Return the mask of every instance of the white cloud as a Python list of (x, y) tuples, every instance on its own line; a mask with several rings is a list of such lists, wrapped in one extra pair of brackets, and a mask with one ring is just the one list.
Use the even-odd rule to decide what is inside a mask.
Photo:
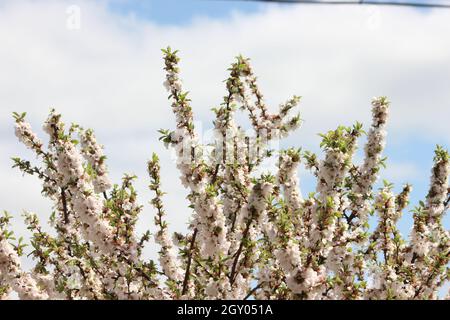
[(410, 182), (418, 178), (427, 178), (427, 176), (421, 176), (426, 172), (421, 172), (419, 168), (413, 163), (404, 162), (400, 163), (389, 161), (386, 168), (383, 173), (383, 177), (389, 181), (397, 181), (405, 183)]
[[(0, 4), (0, 99), (1, 103), (0, 124), (1, 159), (0, 164), (2, 207), (15, 211), (25, 208), (48, 213), (47, 203), (37, 199), (39, 190), (36, 184), (29, 179), (17, 180), (18, 174), (11, 172), (8, 160), (11, 155), (26, 153), (15, 142), (10, 115), (11, 111), (27, 111), (33, 125), (39, 128), (50, 107), (56, 107), (68, 122), (73, 121), (95, 129), (109, 156), (112, 175), (118, 179), (122, 172), (134, 172), (142, 178), (139, 187), (144, 201), (152, 195), (146, 191), (145, 160), (156, 150), (163, 160), (163, 179), (168, 195), (168, 212), (177, 229), (182, 228), (189, 213), (182, 198), (184, 193), (176, 178), (178, 174), (167, 153), (158, 141), (157, 128), (173, 128), (173, 119), (162, 83), (164, 78), (160, 48), (170, 45), (181, 50), (181, 67), (186, 89), (190, 91), (197, 119), (210, 122), (212, 116), (208, 109), (220, 103), (224, 90), (223, 80), (227, 77), (227, 67), (238, 53), (251, 57), (268, 102), (275, 107), (295, 93), (304, 96), (302, 107), (303, 128), (288, 141), (296, 145), (316, 146), (318, 141), (316, 134), (333, 128), (339, 124), (370, 119), (370, 97), (377, 95), (389, 95), (393, 103), (389, 139), (403, 139), (409, 135), (449, 142), (450, 65), (447, 60), (450, 55), (450, 12), (445, 10), (422, 12), (406, 9), (369, 9), (358, 7), (271, 6), (261, 12), (250, 14), (234, 14), (231, 19), (215, 20), (201, 17), (188, 26), (159, 26), (149, 21), (138, 20), (132, 16), (124, 17), (108, 12), (106, 2), (80, 1), (5, 1)], [(81, 10), (81, 30), (71, 30), (66, 27), (68, 6), (75, 3)], [(403, 167), (395, 169), (393, 174), (409, 175), (415, 170)], [(149, 225), (152, 220), (148, 210), (143, 220)]]

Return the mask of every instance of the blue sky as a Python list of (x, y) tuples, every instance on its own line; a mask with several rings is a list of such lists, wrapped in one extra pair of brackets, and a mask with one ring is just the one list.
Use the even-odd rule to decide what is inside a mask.
[[(240, 1), (232, 0), (147, 0), (113, 0), (108, 4), (110, 9), (121, 14), (134, 14), (143, 19), (147, 19), (162, 24), (171, 24), (182, 25), (191, 22), (194, 17), (205, 16), (211, 18), (225, 18), (234, 12), (238, 11), (244, 13), (249, 13), (256, 12), (265, 6), (271, 5), (272, 6), (291, 6), (291, 4), (271, 4), (255, 1), (248, 1), (244, 0)], [(408, 2), (414, 2), (423, 3), (428, 1), (414, 0)], [(446, 3), (446, 1), (433, 1), (433, 3)], [(415, 9), (425, 11), (428, 9)]]
[[(210, 18), (225, 18), (233, 12), (238, 11), (244, 13), (250, 13), (258, 11), (263, 7), (269, 5), (273, 6), (278, 5), (289, 6), (292, 4), (269, 4), (256, 1), (236, 0), (156, 0), (114, 0), (109, 3), (110, 10), (123, 14), (134, 14), (141, 18), (146, 19), (162, 24), (173, 24), (180, 25), (189, 23), (194, 18), (201, 16), (206, 16)], [(449, 0), (410, 0), (407, 2), (428, 3), (438, 3), (449, 4)], [(426, 12), (430, 9), (417, 8), (418, 11)], [(402, 1), (393, 0), (393, 2), (406, 2)]]
[(110, 10), (123, 14), (134, 14), (140, 18), (150, 20), (159, 24), (172, 25), (181, 25), (190, 23), (193, 18), (199, 17), (220, 18), (225, 18), (233, 12), (237, 11), (245, 13), (249, 13), (257, 11), (264, 5), (257, 2), (249, 1), (239, 1), (221, 0), (217, 1), (203, 0), (137, 0), (116, 0), (109, 3)]

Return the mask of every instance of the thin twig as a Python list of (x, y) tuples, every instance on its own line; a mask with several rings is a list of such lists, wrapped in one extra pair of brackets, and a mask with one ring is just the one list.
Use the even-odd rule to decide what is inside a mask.
[(61, 189), (62, 205), (63, 203), (64, 220), (65, 224), (68, 224), (69, 222), (69, 218), (67, 206), (67, 201), (65, 192), (65, 188), (63, 188)]
[(190, 245), (188, 258), (185, 275), (183, 283), (182, 295), (185, 295), (187, 291), (188, 281), (189, 283), (190, 272), (190, 268), (192, 260), (193, 251), (197, 234), (198, 230), (199, 229), (195, 228), (193, 233)]
[(243, 300), (248, 300), (257, 290), (261, 288), (262, 284), (263, 283), (260, 283), (250, 291)]
[(247, 223), (246, 229), (245, 229), (238, 249), (235, 255), (235, 258), (233, 262), (232, 269), (230, 275), (230, 284), (233, 285), (235, 279), (235, 275), (239, 257), (243, 249), (244, 241), (244, 239), (247, 237), (252, 221), (251, 217)]

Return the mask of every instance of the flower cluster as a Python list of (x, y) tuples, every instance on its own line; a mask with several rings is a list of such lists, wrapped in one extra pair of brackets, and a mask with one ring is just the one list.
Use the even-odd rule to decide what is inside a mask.
[(19, 254), (23, 249), (20, 244), (15, 247), (8, 242), (11, 238), (11, 234), (7, 229), (11, 217), (5, 213), (0, 219), (0, 277), (2, 286), (0, 289), (0, 298), (8, 297), (11, 290), (13, 290), (18, 294), (19, 298), (26, 300), (33, 299), (47, 299), (48, 295), (45, 291), (40, 289), (36, 282), (29, 273), (24, 272), (21, 268), (20, 263)]
[[(249, 60), (239, 55), (231, 65), (222, 102), (214, 109), (214, 142), (201, 143), (195, 127), (191, 102), (180, 81), (177, 50), (163, 49), (166, 87), (176, 121), (175, 130), (160, 130), (162, 143), (175, 150), (181, 183), (186, 187), (192, 213), (186, 233), (171, 233), (166, 219), (158, 158), (155, 153), (147, 163), (156, 231), (152, 238), (149, 231), (139, 236), (135, 229), (138, 218), (144, 207), (138, 202), (134, 176), (126, 175), (117, 185), (110, 182), (103, 147), (97, 142), (93, 131), (73, 124), (67, 129), (60, 116), (53, 109), (43, 127), (50, 139), (46, 148), (22, 114), (15, 113), (15, 134), (21, 142), (35, 153), (42, 164), (36, 165), (20, 158), (13, 158), (15, 168), (41, 179), (43, 195), (53, 202), (53, 211), (48, 222), (57, 232), (45, 233), (35, 213), (25, 212), (25, 223), (32, 234), (30, 255), (36, 263), (31, 271), (22, 270), (20, 256), (24, 254), (25, 243), (10, 231), (10, 216), (5, 213), (0, 219), (0, 298), (11, 298), (14, 292), (22, 299), (372, 299), (437, 299), (439, 290), (449, 281), (450, 235), (443, 225), (443, 218), (449, 207), (450, 156), (441, 146), (436, 148), (428, 195), (413, 210), (414, 225), (408, 240), (397, 229), (398, 220), (409, 207), (410, 185), (406, 184), (398, 194), (387, 180), (381, 188), (374, 187), (386, 160), (382, 154), (386, 139), (386, 127), (390, 104), (384, 96), (372, 99), (372, 123), (366, 134), (361, 123), (348, 127), (341, 126), (322, 135), (323, 158), (311, 152), (292, 148), (275, 153), (271, 143), (285, 136), (300, 125), (300, 115), (288, 116), (301, 100), (296, 95), (281, 105), (274, 115), (265, 103)], [(308, 195), (302, 195), (297, 171), (302, 163), (317, 177), (316, 189)], [(141, 256), (145, 245), (152, 239), (159, 245), (158, 263)], [(353, 162), (358, 140), (367, 134), (362, 165)], [(252, 127), (252, 134), (238, 125), (237, 114), (241, 111), (247, 114)], [(277, 169), (267, 172), (260, 170), (264, 160), (278, 155)], [(369, 214), (378, 217), (376, 227), (369, 228)]]
[(102, 193), (110, 189), (112, 185), (107, 174), (107, 169), (105, 161), (106, 157), (103, 153), (103, 148), (97, 143), (96, 139), (92, 130), (82, 130), (80, 136), (82, 149), (82, 153), (89, 165), (92, 171), (89, 173), (96, 176), (93, 180), (94, 189), (96, 193)]

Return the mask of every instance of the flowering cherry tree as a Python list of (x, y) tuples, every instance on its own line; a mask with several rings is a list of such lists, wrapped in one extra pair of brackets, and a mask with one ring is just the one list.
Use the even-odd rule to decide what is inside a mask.
[[(385, 96), (372, 100), (372, 124), (366, 133), (359, 122), (351, 127), (340, 127), (322, 135), (323, 159), (308, 151), (289, 149), (277, 152), (270, 148), (270, 141), (284, 137), (300, 125), (300, 116), (290, 114), (301, 99), (296, 96), (281, 104), (278, 113), (271, 114), (264, 101), (248, 59), (239, 56), (229, 69), (230, 75), (226, 82), (227, 93), (215, 114), (213, 144), (201, 144), (196, 130), (188, 93), (184, 91), (179, 76), (177, 51), (163, 50), (166, 75), (165, 83), (176, 119), (175, 131), (161, 130), (161, 141), (175, 150), (181, 182), (187, 190), (192, 213), (187, 234), (171, 233), (166, 220), (158, 157), (154, 154), (147, 163), (154, 210), (155, 234), (138, 235), (134, 230), (141, 210), (133, 184), (136, 177), (125, 175), (120, 183), (114, 184), (109, 180), (105, 155), (93, 132), (74, 124), (67, 126), (53, 109), (43, 126), (50, 139), (46, 147), (33, 131), (24, 114), (14, 114), (16, 137), (35, 153), (42, 164), (37, 165), (20, 158), (13, 158), (15, 167), (42, 180), (42, 194), (54, 203), (49, 222), (56, 232), (45, 233), (36, 214), (28, 212), (23, 216), (31, 234), (30, 247), (35, 264), (31, 271), (22, 270), (20, 261), (25, 245), (22, 239), (16, 240), (10, 229), (11, 217), (5, 212), (0, 218), (0, 298), (11, 298), (14, 292), (21, 299), (377, 299), (437, 299), (439, 290), (449, 279), (450, 238), (441, 221), (449, 205), (449, 154), (441, 146), (436, 148), (428, 195), (413, 210), (414, 225), (408, 240), (403, 238), (396, 225), (408, 205), (411, 186), (406, 184), (398, 195), (387, 181), (380, 190), (373, 189), (385, 159), (382, 155), (385, 143), (389, 104)], [(317, 179), (316, 190), (304, 198), (300, 193), (297, 169), (302, 161)], [(160, 247), (158, 262), (145, 259), (141, 251), (152, 238)], [(357, 139), (364, 134), (368, 136), (362, 165), (354, 164), (352, 158), (357, 148)], [(253, 134), (248, 134), (236, 123), (235, 114), (239, 108), (248, 113)], [(277, 156), (277, 172), (262, 173), (260, 169), (263, 160)], [(368, 228), (371, 214), (378, 217), (376, 228)]]

